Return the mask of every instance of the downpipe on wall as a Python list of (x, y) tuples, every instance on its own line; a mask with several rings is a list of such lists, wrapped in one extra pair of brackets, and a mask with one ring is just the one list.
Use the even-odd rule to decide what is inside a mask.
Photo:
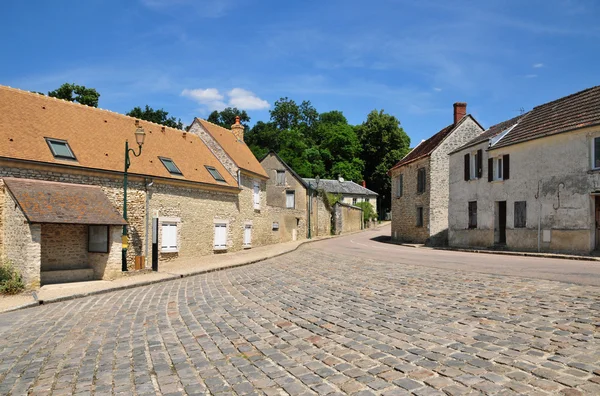
[(149, 238), (149, 189), (153, 184), (153, 180), (149, 179), (145, 179), (145, 196), (146, 194), (145, 201), (145, 253), (144, 268), (148, 268), (147, 267), (149, 256), (148, 257), (149, 250), (149, 244), (148, 246)]

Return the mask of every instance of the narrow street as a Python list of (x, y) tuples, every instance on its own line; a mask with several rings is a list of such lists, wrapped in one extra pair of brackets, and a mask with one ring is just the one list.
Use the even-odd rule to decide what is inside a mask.
[[(252, 265), (157, 284), (28, 309), (0, 315), (0, 394), (15, 395), (121, 394), (126, 395), (267, 394), (453, 395), (472, 394), (600, 394), (600, 343), (598, 338), (600, 321), (600, 288), (588, 284), (597, 284), (600, 271), (596, 263), (435, 251), (385, 244), (372, 239), (387, 233), (385, 228), (305, 245), (295, 252)], [(556, 282), (550, 279), (568, 280), (575, 283)]]

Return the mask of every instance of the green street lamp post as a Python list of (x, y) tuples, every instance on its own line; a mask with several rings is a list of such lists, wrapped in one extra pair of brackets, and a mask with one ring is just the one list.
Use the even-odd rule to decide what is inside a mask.
[[(135, 132), (136, 141), (139, 149), (137, 155), (134, 149), (130, 149), (128, 143), (127, 139), (125, 143), (125, 155), (124, 178), (124, 192), (123, 215), (125, 221), (127, 224), (127, 199), (128, 177), (128, 169), (130, 166), (130, 160), (129, 153), (131, 152), (135, 157), (139, 157), (141, 155), (142, 147), (145, 137), (145, 132), (142, 126), (138, 126)], [(124, 272), (128, 271), (127, 264), (128, 235), (128, 226), (123, 224), (122, 241), (122, 271)]]

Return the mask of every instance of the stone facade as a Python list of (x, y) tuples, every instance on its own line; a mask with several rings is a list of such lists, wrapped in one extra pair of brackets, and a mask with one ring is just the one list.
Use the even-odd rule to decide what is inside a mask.
[[(596, 196), (600, 190), (600, 171), (592, 167), (593, 139), (600, 136), (600, 127), (594, 127), (547, 137), (500, 148), (488, 150), (489, 143), (485, 141), (476, 146), (459, 151), (450, 156), (450, 172), (449, 241), (451, 246), (462, 247), (490, 247), (498, 243), (499, 235), (498, 202), (506, 202), (506, 248), (515, 250), (588, 254), (598, 248), (595, 214)], [(468, 181), (464, 180), (464, 154), (483, 149), (483, 178)], [(508, 180), (488, 181), (488, 158), (499, 158), (509, 154), (510, 162), (510, 175)], [(526, 202), (525, 227), (515, 227), (515, 202)], [(477, 228), (468, 229), (468, 202), (477, 202)]]
[(237, 173), (239, 168), (238, 167), (233, 160), (222, 148), (219, 144), (210, 133), (209, 133), (195, 120), (190, 127), (188, 132), (197, 135), (206, 145), (210, 150), (230, 173), (233, 177), (237, 179), (238, 175)]
[(70, 269), (79, 269), (88, 267), (88, 226), (79, 224), (41, 224), (41, 271), (61, 270)]
[(311, 213), (311, 237), (323, 236), (327, 236), (332, 234), (332, 210), (330, 210), (324, 202), (322, 198), (315, 193), (312, 198)]
[(334, 213), (335, 233), (338, 235), (344, 233), (359, 231), (363, 228), (363, 211), (358, 207), (339, 202), (334, 205)]
[[(482, 128), (469, 116), (464, 119), (430, 154), (425, 157), (392, 170), (392, 239), (400, 242), (425, 243), (432, 245), (447, 245), (448, 215), (448, 202), (450, 198), (449, 187), (449, 153), (465, 144), (483, 132)], [(418, 169), (425, 168), (425, 191), (421, 193), (417, 192)], [(398, 198), (397, 189), (400, 174), (404, 182), (402, 196)], [(419, 211), (422, 207), (423, 225), (418, 225), (417, 219)]]

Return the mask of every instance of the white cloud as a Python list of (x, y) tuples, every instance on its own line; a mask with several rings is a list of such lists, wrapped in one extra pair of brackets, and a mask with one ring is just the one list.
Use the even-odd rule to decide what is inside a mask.
[(435, 87), (432, 89), (437, 92), (441, 92), (443, 90), (441, 88)]
[(267, 101), (260, 98), (250, 91), (240, 88), (234, 88), (226, 93), (229, 100), (225, 101), (225, 95), (221, 94), (217, 88), (208, 88), (206, 89), (183, 89), (181, 95), (192, 99), (211, 110), (222, 110), (227, 107), (236, 107), (245, 110), (260, 110), (267, 109), (271, 106)]
[(266, 109), (270, 107), (269, 103), (267, 101), (260, 98), (250, 91), (245, 90), (241, 88), (235, 88), (228, 92), (229, 98), (229, 104), (234, 107), (241, 109), (252, 110), (259, 110)]
[(534, 68), (540, 68), (544, 67), (544, 64), (542, 63), (536, 63), (531, 66)]

